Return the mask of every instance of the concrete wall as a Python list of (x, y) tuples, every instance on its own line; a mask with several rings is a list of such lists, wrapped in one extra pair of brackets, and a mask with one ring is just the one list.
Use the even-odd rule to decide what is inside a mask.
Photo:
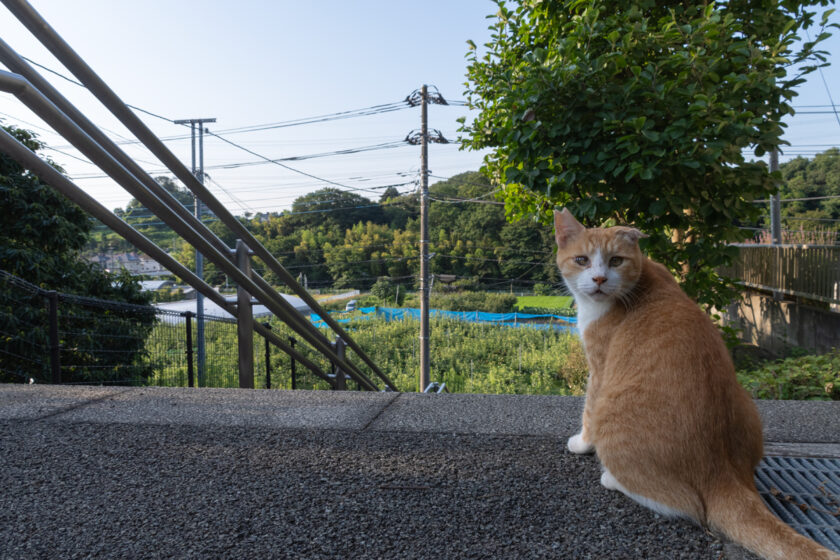
[(747, 343), (753, 344), (778, 356), (783, 356), (793, 347), (800, 347), (812, 352), (823, 353), (840, 346), (840, 313), (809, 306), (800, 302), (774, 300), (771, 294), (753, 291), (747, 291), (740, 302), (730, 305), (724, 314), (724, 318), (730, 325), (743, 330), (741, 338)]

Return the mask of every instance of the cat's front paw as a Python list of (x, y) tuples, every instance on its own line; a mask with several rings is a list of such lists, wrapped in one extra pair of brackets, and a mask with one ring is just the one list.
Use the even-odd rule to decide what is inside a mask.
[(592, 453), (595, 449), (593, 444), (584, 441), (582, 434), (579, 433), (568, 439), (567, 446), (570, 452), (577, 454), (585, 454)]

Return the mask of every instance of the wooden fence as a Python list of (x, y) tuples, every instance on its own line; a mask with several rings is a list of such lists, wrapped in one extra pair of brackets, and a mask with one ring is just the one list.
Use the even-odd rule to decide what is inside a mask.
[(739, 246), (739, 258), (729, 267), (721, 271), (725, 275), (738, 279), (746, 286), (829, 303), (840, 304), (840, 246), (822, 245), (764, 245), (744, 244)]

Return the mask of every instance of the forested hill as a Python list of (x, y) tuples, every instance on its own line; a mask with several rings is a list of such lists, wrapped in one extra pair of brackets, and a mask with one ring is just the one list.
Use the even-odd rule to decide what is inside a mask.
[[(295, 275), (305, 276), (309, 287), (339, 287), (368, 288), (382, 275), (406, 286), (416, 285), (419, 268), (419, 198), (416, 193), (400, 194), (391, 186), (376, 200), (334, 188), (324, 188), (296, 199), (289, 211), (241, 217), (243, 221), (258, 239)], [(513, 224), (505, 221), (504, 208), (493, 196), (493, 189), (485, 177), (476, 172), (468, 172), (430, 186), (430, 247), (432, 271), (445, 281), (476, 283), (491, 289), (508, 289), (512, 286), (529, 287), (536, 283), (557, 283), (559, 279), (552, 257), (553, 234), (550, 227), (525, 220)], [(187, 265), (194, 262), (193, 251), (135, 200), (124, 210), (117, 210), (120, 215)], [(131, 250), (130, 246), (103, 227), (97, 227), (87, 253)], [(185, 205), (190, 207), (189, 195), (169, 179), (163, 178), (159, 181)], [(235, 241), (212, 215), (204, 215), (207, 225), (230, 245)], [(205, 276), (214, 284), (224, 283), (224, 279), (212, 265), (205, 264)], [(261, 262), (254, 267), (263, 274)], [(271, 282), (271, 273), (264, 273)]]
[[(415, 285), (419, 268), (419, 199), (417, 194), (400, 194), (391, 186), (376, 199), (333, 188), (324, 188), (296, 199), (288, 212), (243, 216), (242, 220), (254, 234), (294, 275), (305, 276), (310, 287), (339, 287), (368, 288), (382, 275), (404, 285)], [(525, 220), (509, 224), (505, 219), (503, 206), (493, 197), (493, 189), (483, 174), (468, 172), (430, 186), (431, 270), (437, 275), (454, 275), (457, 282), (476, 283), (491, 289), (507, 289), (512, 285), (526, 288), (538, 282), (552, 284), (560, 282), (552, 258), (553, 235), (550, 227)], [(780, 166), (784, 180), (781, 190), (783, 199), (825, 197), (837, 197), (785, 203), (782, 208), (787, 228), (811, 230), (818, 228), (835, 231), (840, 221), (840, 149), (832, 148), (812, 159), (798, 157)], [(135, 200), (116, 212), (165, 249), (173, 251), (181, 262), (192, 266), (195, 253)], [(131, 250), (130, 246), (101, 225), (95, 229), (87, 253)], [(192, 208), (192, 196), (165, 176), (157, 180), (187, 207)], [(208, 213), (202, 219), (231, 247), (235, 242), (225, 227)], [(210, 263), (204, 270), (211, 283), (222, 284), (225, 280)], [(262, 273), (260, 262), (254, 267)]]
[(811, 159), (799, 156), (779, 166), (784, 179), (781, 189), (781, 199), (794, 199), (811, 198), (812, 200), (785, 203), (782, 207), (783, 216), (790, 219), (796, 219), (805, 222), (822, 222), (827, 225), (840, 223), (840, 148), (831, 148)]

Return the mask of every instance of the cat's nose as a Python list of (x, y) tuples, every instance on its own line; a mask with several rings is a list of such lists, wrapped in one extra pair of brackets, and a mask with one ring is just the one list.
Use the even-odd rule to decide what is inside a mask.
[(605, 276), (597, 276), (592, 278), (592, 279), (599, 287), (608, 280)]

